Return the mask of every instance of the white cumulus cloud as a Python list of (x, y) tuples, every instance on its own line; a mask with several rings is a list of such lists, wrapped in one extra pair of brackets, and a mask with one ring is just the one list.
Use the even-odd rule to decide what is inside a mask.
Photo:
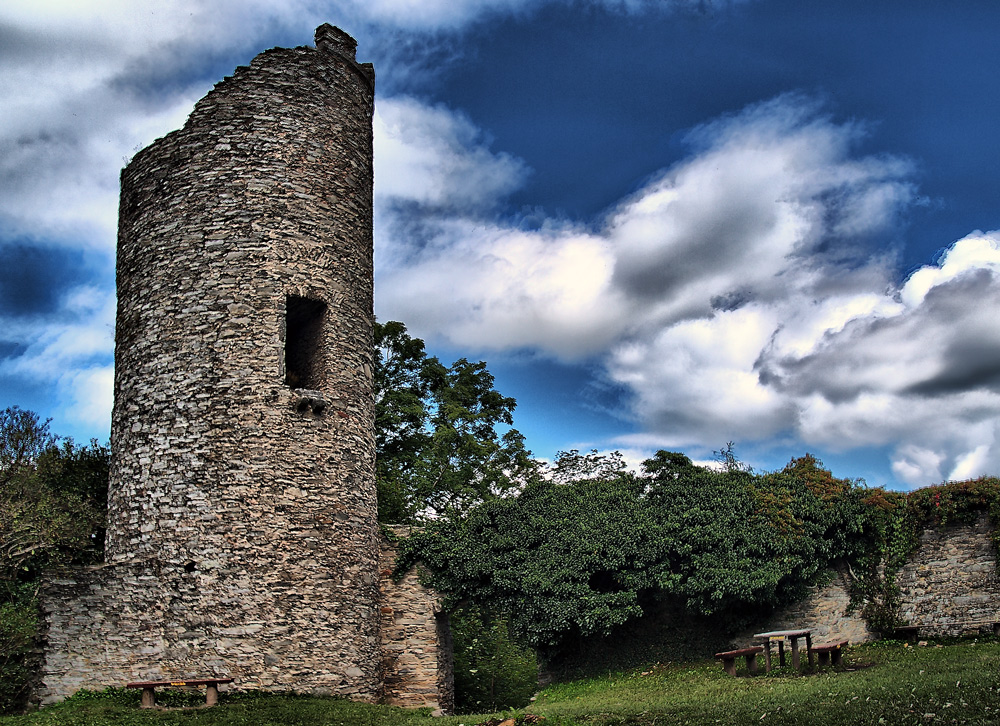
[[(1000, 333), (993, 322), (1000, 305), (1000, 236), (976, 233), (951, 245), (941, 258), (899, 282), (892, 257), (877, 253), (867, 240), (895, 226), (907, 205), (916, 201), (909, 161), (886, 155), (858, 157), (852, 151), (866, 130), (860, 124), (835, 124), (810, 99), (787, 95), (694, 130), (691, 157), (666, 170), (609, 212), (603, 225), (591, 230), (551, 220), (539, 228), (523, 229), (482, 213), (489, 205), (485, 196), (463, 209), (443, 209), (413, 196), (418, 212), (383, 207), (383, 228), (407, 233), (378, 242), (393, 253), (382, 258), (377, 310), (381, 316), (407, 320), (418, 334), (483, 351), (528, 348), (562, 358), (597, 357), (612, 381), (626, 388), (639, 433), (620, 439), (623, 446), (712, 449), (729, 440), (748, 442), (775, 438), (840, 452), (860, 447), (887, 447), (896, 477), (910, 484), (927, 484), (943, 477), (970, 476), (1000, 469), (1000, 458), (992, 454), (1000, 408)], [(437, 107), (427, 112), (438, 122), (423, 127), (422, 149), (442, 149), (445, 169), (456, 156), (481, 167), (488, 179), (499, 169), (522, 169), (508, 157), (490, 152), (465, 125), (466, 120)], [(519, 177), (512, 173), (494, 188), (502, 196)], [(407, 170), (406, 153), (386, 165)], [(477, 176), (460, 165), (459, 179)], [(427, 157), (419, 167), (436, 168)]]

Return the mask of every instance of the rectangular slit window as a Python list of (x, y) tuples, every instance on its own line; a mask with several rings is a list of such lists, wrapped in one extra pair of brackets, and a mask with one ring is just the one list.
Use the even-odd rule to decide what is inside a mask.
[(320, 352), (322, 335), (322, 326), (327, 306), (324, 302), (297, 296), (287, 296), (286, 301), (285, 352), (285, 384), (291, 387), (317, 390), (321, 388), (322, 369)]

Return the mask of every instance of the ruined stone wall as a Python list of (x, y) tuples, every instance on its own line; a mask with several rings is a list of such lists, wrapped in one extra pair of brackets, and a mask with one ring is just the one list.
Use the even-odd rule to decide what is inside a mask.
[(48, 638), (41, 696), (50, 700), (88, 686), (151, 678), (208, 675), (232, 675), (238, 687), (308, 690), (374, 700), (379, 692), (378, 530), (376, 521), (372, 381), (372, 126), (374, 74), (370, 66), (355, 63), (353, 39), (329, 25), (316, 33), (316, 48), (271, 49), (221, 82), (198, 103), (184, 127), (139, 152), (122, 174), (119, 240), (115, 394), (106, 568), (56, 579), (46, 590)]
[[(993, 526), (985, 512), (974, 524), (945, 527), (927, 527), (921, 535), (919, 549), (911, 555), (896, 577), (901, 602), (900, 617), (907, 624), (920, 626), (920, 634), (943, 635), (967, 634), (982, 628), (992, 633), (992, 623), (1000, 623), (1000, 577), (997, 572), (996, 551), (991, 541)], [(814, 628), (814, 643), (833, 638), (847, 638), (854, 642), (864, 642), (878, 637), (857, 613), (847, 614), (850, 595), (850, 584), (846, 571), (841, 571), (836, 578), (824, 586), (815, 588), (806, 600), (779, 611), (765, 621), (735, 638), (734, 642), (744, 645), (751, 644), (753, 632), (798, 628)]]
[[(452, 645), (448, 616), (441, 611), (440, 597), (420, 584), (417, 567), (412, 568), (399, 582), (394, 582), (392, 576), (397, 550), (395, 541), (383, 540), (380, 583), (383, 662), (383, 700), (390, 705), (431, 708), (449, 714), (454, 710), (454, 695)], [(392, 525), (391, 530), (397, 538), (409, 537), (410, 527)]]
[(850, 601), (850, 580), (847, 568), (838, 568), (828, 581), (811, 588), (808, 596), (803, 600), (790, 606), (780, 609), (771, 616), (735, 638), (733, 642), (743, 645), (754, 645), (753, 633), (792, 629), (813, 629), (813, 643), (837, 639), (848, 638), (853, 644), (877, 639), (878, 634), (868, 628), (866, 621), (856, 612), (848, 612)]
[[(132, 680), (171, 680), (199, 674), (224, 675), (235, 661), (250, 664), (258, 662), (257, 644), (242, 637), (245, 633), (260, 628), (260, 623), (248, 623), (239, 628), (206, 627), (216, 616), (205, 608), (199, 573), (160, 567), (150, 561), (65, 570), (47, 577), (41, 595), (46, 638), (45, 655), (39, 676), (44, 688), (35, 696), (43, 703), (54, 702), (82, 688), (99, 689), (109, 686), (121, 686)], [(242, 678), (247, 687), (267, 687), (260, 677), (255, 685)], [(267, 655), (273, 658), (281, 643), (275, 642)]]
[(920, 547), (898, 574), (896, 580), (901, 596), (901, 618), (910, 624), (921, 626), (921, 633), (958, 634), (975, 628), (959, 624), (981, 621), (1000, 622), (1000, 589), (995, 548), (990, 540), (993, 525), (984, 513), (974, 524), (940, 528), (928, 528), (922, 533)]
[[(303, 690), (285, 674), (298, 632), (296, 624), (274, 625), (258, 619), (236, 624), (218, 625), (211, 608), (218, 607), (211, 583), (204, 574), (148, 561), (66, 569), (47, 578), (42, 596), (47, 637), (45, 662), (39, 678), (50, 687), (38, 695), (40, 701), (50, 703), (83, 688), (98, 689), (137, 680), (163, 680), (210, 675), (236, 677), (235, 688)], [(447, 615), (440, 610), (440, 597), (420, 584), (416, 567), (395, 583), (391, 577), (397, 552), (397, 542), (380, 539), (381, 660), (378, 667), (382, 689), (379, 699), (390, 705), (427, 708), (450, 714), (454, 708), (452, 645)], [(314, 663), (302, 662), (296, 667), (329, 667), (328, 658), (319, 658)], [(255, 587), (249, 575), (237, 583), (249, 594)], [(410, 528), (393, 526), (396, 537), (408, 537)], [(320, 619), (329, 617), (328, 610), (300, 614)]]

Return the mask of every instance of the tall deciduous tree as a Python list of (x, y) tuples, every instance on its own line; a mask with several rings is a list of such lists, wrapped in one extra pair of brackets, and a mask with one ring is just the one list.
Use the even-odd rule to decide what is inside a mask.
[(57, 437), (51, 434), (48, 421), (42, 421), (32, 412), (12, 407), (0, 412), (0, 583), (9, 587), (38, 575), (42, 568), (70, 562), (99, 561), (103, 547), (109, 454), (107, 449), (93, 441), (89, 447), (80, 447), (68, 439), (60, 445)]
[(385, 522), (412, 523), (426, 515), (460, 510), (521, 487), (534, 474), (536, 466), (524, 444), (524, 437), (512, 427), (515, 399), (499, 394), (485, 363), (460, 359), (447, 368), (435, 357), (428, 356), (422, 340), (410, 337), (402, 323), (392, 321), (375, 325), (376, 468), (380, 519)]

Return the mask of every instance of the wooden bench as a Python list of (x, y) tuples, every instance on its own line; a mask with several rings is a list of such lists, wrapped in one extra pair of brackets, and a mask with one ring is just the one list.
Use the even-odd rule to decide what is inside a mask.
[(735, 662), (738, 657), (744, 657), (749, 671), (753, 674), (758, 673), (757, 659), (757, 655), (764, 651), (762, 646), (753, 646), (746, 648), (724, 652), (716, 653), (715, 658), (723, 661), (723, 665), (725, 672), (732, 676), (736, 676)]
[(899, 626), (893, 629), (893, 637), (910, 640), (917, 640), (923, 630), (927, 635), (942, 631), (956, 630), (961, 634), (968, 634), (988, 628), (994, 636), (1000, 636), (1000, 621), (986, 619), (984, 620), (944, 621), (927, 623), (916, 625), (909, 625)]
[(917, 640), (919, 633), (919, 626), (911, 625), (895, 626), (892, 631), (892, 636), (897, 639), (910, 640)]
[(839, 665), (841, 662), (842, 652), (847, 646), (849, 642), (848, 639), (843, 639), (813, 646), (812, 651), (818, 654), (818, 663), (820, 666), (827, 665)]
[(215, 706), (218, 701), (218, 685), (234, 682), (232, 678), (212, 678), (208, 679), (192, 679), (165, 681), (134, 682), (126, 684), (127, 688), (142, 688), (141, 708), (155, 708), (155, 688), (162, 687), (206, 686), (206, 706)]

